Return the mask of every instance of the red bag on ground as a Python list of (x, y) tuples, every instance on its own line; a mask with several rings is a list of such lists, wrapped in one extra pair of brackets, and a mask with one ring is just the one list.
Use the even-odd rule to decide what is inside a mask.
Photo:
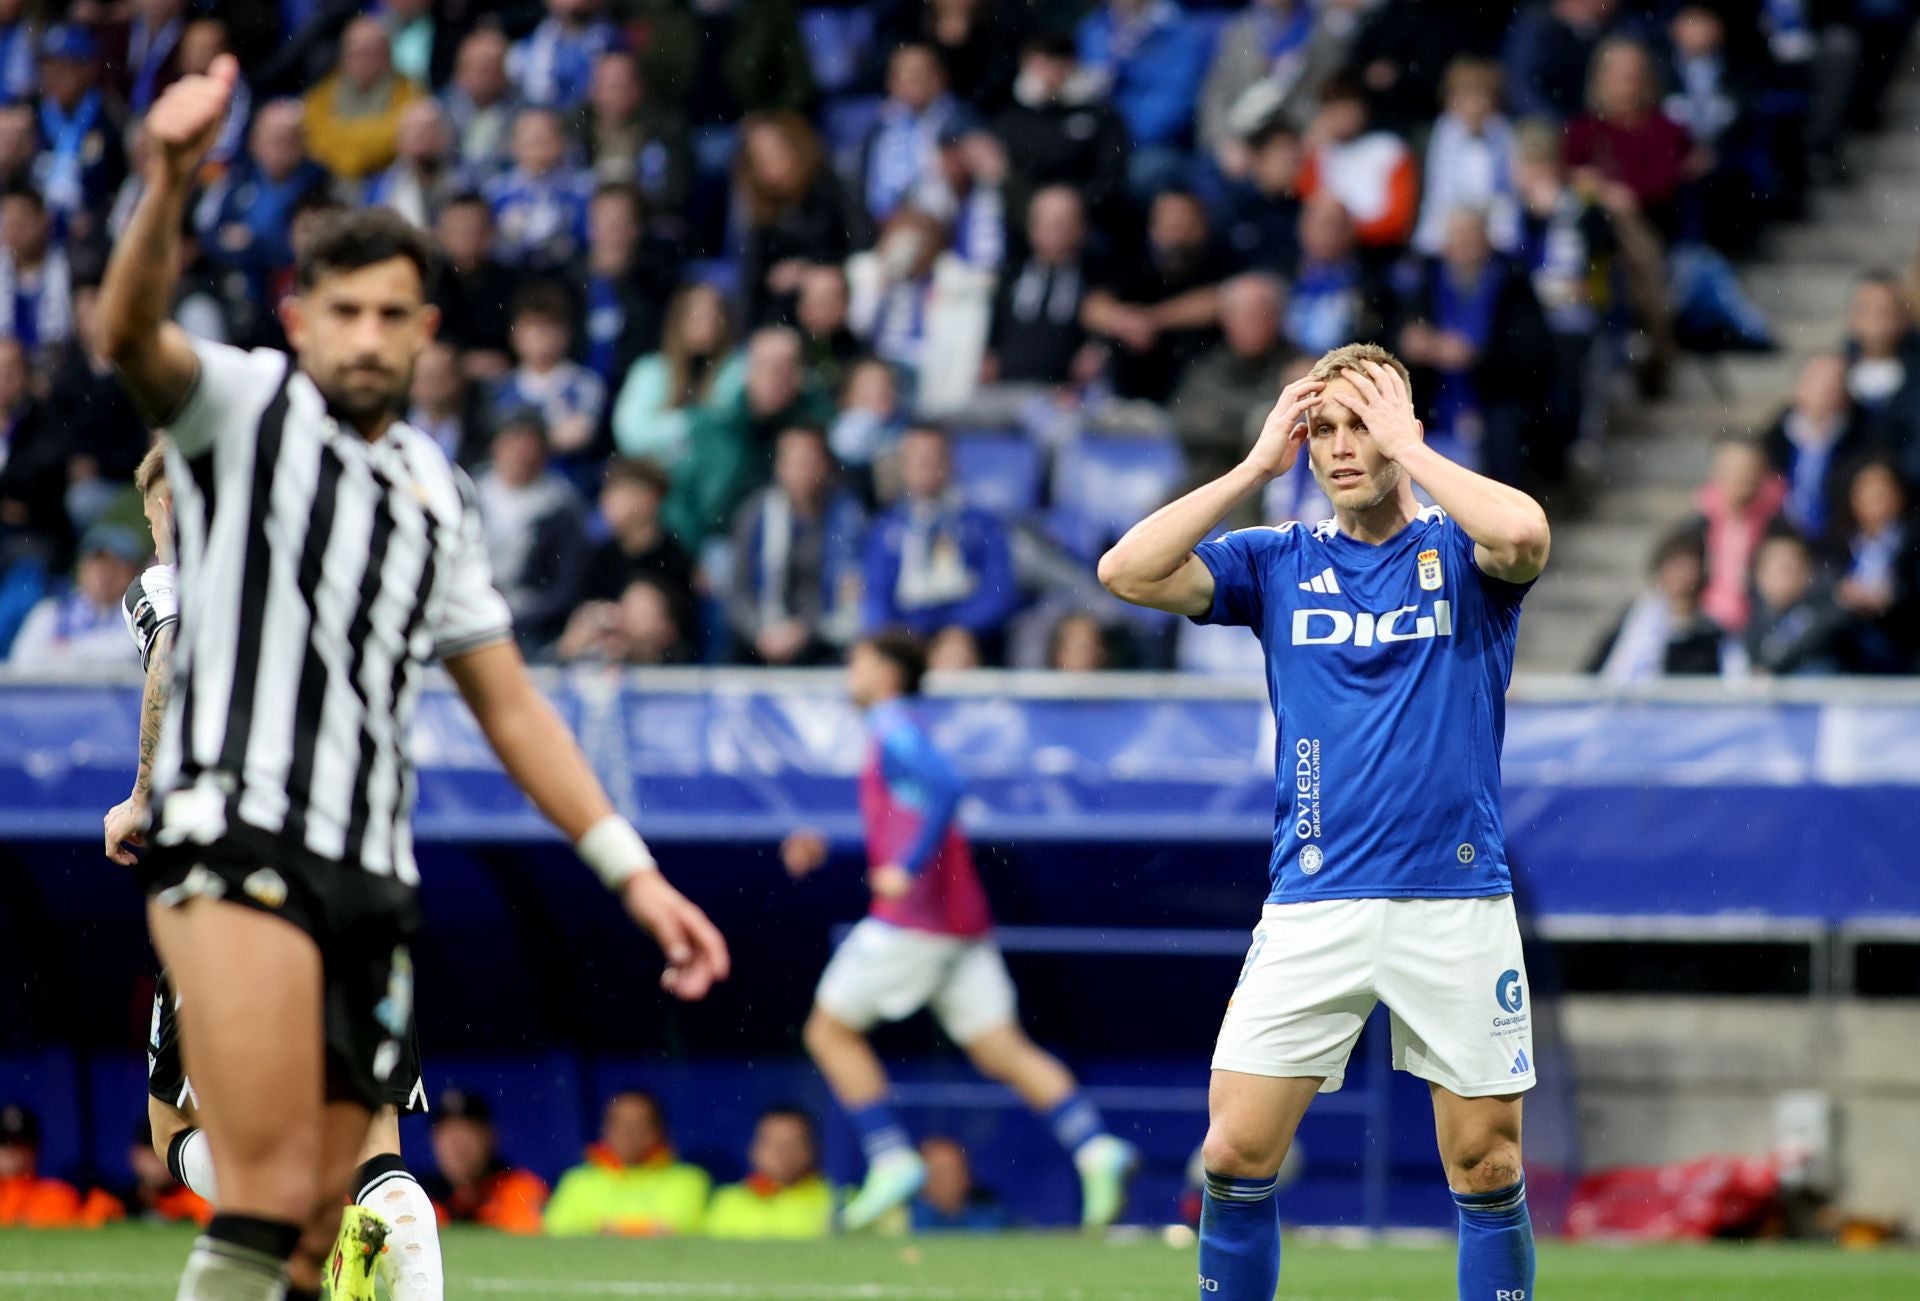
[(1693, 1240), (1754, 1234), (1779, 1207), (1779, 1176), (1772, 1162), (1763, 1158), (1710, 1157), (1666, 1166), (1626, 1167), (1586, 1176), (1576, 1186), (1563, 1231), (1569, 1239), (1614, 1238), (1637, 1240)]

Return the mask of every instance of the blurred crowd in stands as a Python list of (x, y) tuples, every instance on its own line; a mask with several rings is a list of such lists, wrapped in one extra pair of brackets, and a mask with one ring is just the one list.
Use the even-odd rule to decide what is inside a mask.
[(1914, 283), (1876, 272), (1853, 288), (1846, 337), (1839, 349), (1803, 362), (1790, 400), (1763, 432), (1726, 430), (1714, 442), (1708, 476), (1696, 494), (1697, 518), (1658, 543), (1646, 591), (1633, 602), (1594, 654), (1590, 668), (1613, 681), (1633, 681), (1669, 675), (1787, 676), (1920, 673), (1920, 521), (1913, 509), (1920, 478), (1920, 339), (1912, 315)]
[[(740, 1240), (805, 1239), (829, 1236), (842, 1195), (821, 1172), (816, 1122), (803, 1108), (781, 1104), (762, 1112), (743, 1152), (728, 1158), (740, 1179), (726, 1184), (676, 1151), (664, 1109), (656, 1096), (638, 1089), (615, 1093), (604, 1107), (599, 1134), (577, 1166), (557, 1173), (557, 1183), (510, 1163), (500, 1147), (489, 1100), (457, 1086), (443, 1091), (430, 1111), (432, 1162), (420, 1177), (443, 1223), (469, 1224), (515, 1234), (711, 1237)], [(145, 1125), (129, 1139), (130, 1184), (118, 1189), (78, 1186), (39, 1169), (40, 1123), (31, 1111), (17, 1104), (0, 1103), (0, 1227), (91, 1228), (125, 1220), (206, 1223), (213, 1208), (177, 1181), (153, 1151)], [(949, 1137), (929, 1136), (919, 1146), (928, 1166), (925, 1186), (892, 1230), (978, 1232), (1012, 1227), (1012, 1221), (991, 1191), (975, 1184), (965, 1147)]]
[[(1282, 384), (1330, 346), (1372, 337), (1413, 365), (1428, 435), (1464, 461), (1548, 495), (1603, 468), (1607, 407), (1625, 393), (1659, 394), (1681, 350), (1770, 349), (1768, 323), (1742, 296), (1731, 266), (1771, 221), (1798, 215), (1810, 186), (1844, 176), (1846, 133), (1872, 124), (1914, 18), (1912, 0), (1261, 0), (1229, 7), (1159, 0), (504, 0), (0, 0), (0, 650), (29, 665), (134, 660), (116, 605), (148, 546), (127, 482), (149, 436), (102, 357), (94, 305), (105, 254), (141, 194), (142, 114), (170, 81), (235, 51), (245, 77), (183, 234), (175, 318), (192, 333), (251, 346), (282, 344), (276, 309), (313, 216), (341, 204), (387, 204), (435, 231), (445, 251), (440, 342), (419, 363), (408, 417), (475, 476), (495, 570), (531, 655), (564, 662), (823, 664), (863, 630), (901, 624), (930, 637), (936, 666), (1238, 668), (1257, 648), (1108, 601), (1091, 563), (1128, 523), (1245, 451)], [(1708, 494), (1699, 610), (1723, 632), (1713, 654), (1768, 664), (1775, 569), (1843, 570), (1832, 600), (1854, 641), (1833, 663), (1910, 661), (1893, 543), (1864, 540), (1860, 489), (1818, 506), (1852, 450), (1820, 443), (1836, 365), (1826, 365), (1763, 452), (1787, 473), (1739, 499), (1738, 468), (1761, 454), (1729, 443)], [(1912, 350), (1904, 286), (1889, 280), (1858, 307), (1843, 388), (1867, 445), (1902, 455)], [(1637, 605), (1606, 664), (1636, 674), (1700, 631), (1679, 597)], [(1325, 505), (1302, 465), (1244, 517), (1317, 518)], [(1752, 567), (1776, 495), (1808, 548)], [(1660, 593), (1680, 590), (1677, 558), (1662, 561)]]

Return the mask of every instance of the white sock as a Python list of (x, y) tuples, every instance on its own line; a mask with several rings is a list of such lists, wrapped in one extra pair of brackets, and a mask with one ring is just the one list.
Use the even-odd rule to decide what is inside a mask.
[(209, 1143), (204, 1132), (197, 1128), (188, 1128), (174, 1138), (168, 1154), (168, 1166), (175, 1177), (192, 1191), (210, 1203), (217, 1203), (215, 1172)]
[[(444, 1277), (435, 1210), (427, 1195), (409, 1171), (401, 1167), (383, 1169), (368, 1179), (355, 1195), (355, 1203), (380, 1215), (390, 1228), (386, 1250), (378, 1260), (378, 1269), (393, 1301), (443, 1301)], [(384, 1164), (382, 1158), (368, 1164)]]
[(286, 1291), (283, 1262), (236, 1246), (203, 1237), (197, 1240), (182, 1276), (175, 1301), (283, 1301)]

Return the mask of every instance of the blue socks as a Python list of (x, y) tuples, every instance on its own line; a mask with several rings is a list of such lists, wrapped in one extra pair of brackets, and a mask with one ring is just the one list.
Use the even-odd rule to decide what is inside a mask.
[(1535, 1275), (1535, 1243), (1525, 1195), (1524, 1177), (1510, 1187), (1483, 1194), (1453, 1193), (1459, 1224), (1458, 1269), (1458, 1294), (1461, 1301), (1532, 1301)]
[(1279, 1278), (1281, 1246), (1275, 1193), (1278, 1177), (1240, 1178), (1218, 1175), (1208, 1170), (1205, 1175), (1200, 1229), (1199, 1294), (1202, 1301), (1273, 1301)]
[(1074, 1092), (1045, 1112), (1044, 1118), (1061, 1146), (1070, 1153), (1075, 1153), (1087, 1142), (1106, 1133), (1104, 1121), (1098, 1109), (1080, 1093)]
[(910, 1150), (912, 1146), (907, 1132), (885, 1099), (862, 1107), (849, 1109), (847, 1114), (859, 1135), (862, 1149), (870, 1165), (883, 1156), (897, 1151)]

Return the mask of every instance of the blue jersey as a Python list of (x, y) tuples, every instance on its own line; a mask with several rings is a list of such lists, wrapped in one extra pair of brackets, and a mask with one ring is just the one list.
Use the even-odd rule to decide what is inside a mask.
[(1522, 598), (1527, 588), (1486, 575), (1473, 560), (1474, 542), (1437, 506), (1425, 510), (1396, 536), (1377, 547), (1340, 533), (1331, 521), (1235, 531), (1195, 549), (1216, 580), (1213, 607), (1199, 622), (1252, 627), (1265, 646), (1270, 699), (1276, 722), (1277, 793), (1268, 903), (1340, 898), (1494, 896), (1511, 890), (1499, 801), (1505, 691), (1510, 680)]

